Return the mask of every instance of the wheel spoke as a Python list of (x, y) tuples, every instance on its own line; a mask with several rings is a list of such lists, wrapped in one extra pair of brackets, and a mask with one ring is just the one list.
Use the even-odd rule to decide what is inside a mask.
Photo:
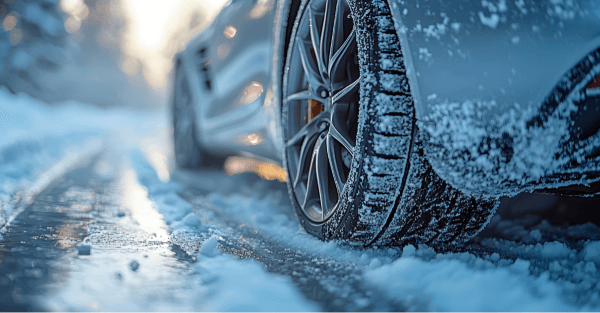
[(337, 51), (344, 41), (343, 39), (344, 29), (345, 8), (347, 5), (346, 0), (339, 0), (336, 5), (334, 18), (333, 29), (331, 33), (331, 44), (328, 58), (331, 59), (335, 53)]
[(306, 187), (306, 192), (305, 197), (303, 203), (303, 208), (308, 209), (310, 204), (311, 200), (314, 199), (316, 194), (318, 194), (318, 188), (316, 168), (316, 153), (313, 153), (310, 162), (308, 175)]
[(314, 135), (306, 137), (302, 144), (298, 160), (298, 167), (294, 181), (293, 188), (297, 188), (301, 182), (305, 179), (308, 174), (307, 165), (310, 166), (310, 164), (307, 164), (310, 159), (310, 155), (314, 149), (315, 143), (318, 137)]
[(323, 61), (321, 57), (319, 45), (320, 45), (320, 41), (319, 26), (317, 23), (318, 20), (317, 15), (313, 9), (308, 8), (308, 12), (310, 17), (310, 36), (312, 45), (315, 55), (319, 74), (324, 82), (326, 80), (323, 76), (324, 70), (325, 72), (325, 67)]
[(333, 206), (329, 198), (330, 194), (329, 188), (328, 161), (326, 144), (326, 140), (321, 140), (317, 145), (315, 149), (316, 171), (316, 175), (320, 201), (322, 210), (323, 218), (325, 218), (326, 214)]
[(296, 145), (305, 137), (313, 136), (320, 131), (319, 124), (324, 121), (326, 113), (322, 112), (301, 128), (293, 137), (288, 140), (286, 144), (288, 147)]
[(286, 102), (292, 101), (295, 100), (314, 100), (323, 103), (327, 102), (326, 101), (326, 99), (320, 97), (320, 96), (313, 94), (310, 90), (306, 90), (291, 95), (286, 98)]
[(339, 76), (345, 74), (345, 70), (352, 56), (353, 59), (354, 55), (350, 52), (353, 52), (356, 45), (356, 34), (354, 28), (349, 36), (342, 45), (335, 53), (332, 57), (329, 63), (328, 73), (332, 80), (337, 80)]
[(342, 173), (340, 165), (341, 165), (340, 161), (336, 155), (335, 150), (335, 141), (330, 134), (327, 138), (327, 153), (331, 170), (336, 187), (339, 196), (341, 195), (343, 188), (344, 184), (342, 178)]
[[(331, 42), (333, 34), (332, 33), (335, 20), (335, 13), (338, 0), (335, 5), (332, 1), (326, 1), (325, 6), (325, 11), (323, 17), (322, 27), (320, 41), (320, 48), (319, 52), (320, 54), (320, 58), (323, 62), (323, 67), (325, 70), (328, 66), (328, 62), (330, 57), (330, 50)], [(329, 73), (323, 73), (327, 75)]]
[(332, 97), (332, 102), (334, 105), (338, 102), (343, 100), (348, 96), (358, 92), (360, 85), (360, 77), (351, 84), (340, 91)]
[(310, 85), (315, 86), (324, 86), (322, 78), (317, 68), (314, 67), (319, 66), (314, 63), (314, 60), (310, 57), (311, 53), (308, 45), (312, 47), (312, 43), (307, 43), (303, 40), (299, 39), (298, 47), (299, 47), (301, 63), (304, 70), (305, 75)]
[(338, 104), (333, 107), (332, 117), (329, 132), (329, 134), (339, 142), (347, 149), (351, 156), (354, 156), (354, 151), (355, 143), (351, 138), (348, 132), (346, 125), (348, 114), (349, 104)]

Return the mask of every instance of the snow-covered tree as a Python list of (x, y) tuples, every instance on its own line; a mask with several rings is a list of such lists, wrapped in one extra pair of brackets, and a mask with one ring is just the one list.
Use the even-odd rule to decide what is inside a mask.
[(76, 46), (70, 36), (69, 27), (75, 28), (80, 25), (69, 25), (69, 14), (64, 13), (64, 7), (70, 3), (77, 3), (77, 1), (43, 0), (0, 0), (0, 18), (3, 26), (0, 32), (0, 84), (5, 86), (14, 91), (40, 91), (41, 87), (40, 82), (36, 80), (36, 74), (40, 71), (49, 71), (58, 69), (70, 59), (70, 55)]

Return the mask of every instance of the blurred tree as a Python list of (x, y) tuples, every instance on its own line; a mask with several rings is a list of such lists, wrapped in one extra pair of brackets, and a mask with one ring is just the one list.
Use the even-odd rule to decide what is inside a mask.
[(162, 105), (162, 99), (145, 83), (140, 75), (130, 75), (122, 72), (123, 57), (120, 50), (120, 46), (125, 19), (124, 13), (119, 5), (121, 0), (0, 0), (0, 86), (5, 86), (12, 92), (24, 92), (49, 104), (73, 101), (94, 104), (101, 106), (132, 106), (142, 108), (150, 108)]
[[(0, 0), (0, 19), (2, 23), (2, 30), (0, 30), (0, 84), (7, 86), (12, 92), (25, 91), (35, 94), (41, 92), (42, 86), (36, 79), (36, 73), (43, 71), (49, 71), (56, 70), (72, 59), (78, 48), (76, 43), (69, 34), (73, 32), (80, 26), (81, 20), (64, 12), (78, 10), (70, 4), (80, 3), (78, 1), (42, 0)], [(78, 14), (88, 14), (83, 11)]]

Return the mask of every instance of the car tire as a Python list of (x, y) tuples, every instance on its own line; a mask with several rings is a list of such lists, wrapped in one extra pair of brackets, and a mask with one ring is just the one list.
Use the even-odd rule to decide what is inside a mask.
[(176, 68), (172, 100), (173, 143), (175, 160), (177, 165), (182, 168), (214, 167), (218, 168), (223, 166), (225, 158), (205, 150), (200, 145), (197, 136), (197, 129), (194, 111), (192, 90), (189, 85), (183, 66), (179, 63)]
[[(290, 37), (282, 85), (281, 118), (284, 143), (284, 165), (288, 173), (288, 188), (291, 200), (301, 224), (310, 233), (326, 240), (339, 239), (358, 246), (421, 244), (446, 247), (464, 242), (477, 234), (488, 222), (498, 207), (499, 199), (465, 194), (446, 183), (432, 170), (423, 151), (423, 137), (418, 129), (413, 101), (405, 72), (404, 61), (389, 7), (385, 0), (303, 0), (299, 7)], [(353, 61), (350, 53), (344, 61), (345, 67), (334, 57), (344, 48), (348, 40), (354, 40), (357, 58)], [(334, 24), (346, 17), (349, 10), (353, 29), (336, 29), (334, 25), (351, 25), (347, 21)], [(323, 39), (333, 26), (332, 40)], [(343, 40), (333, 38), (341, 34), (345, 36)], [(334, 7), (339, 14), (327, 11)], [(334, 15), (334, 23), (326, 20)], [(344, 41), (341, 46), (332, 43)]]

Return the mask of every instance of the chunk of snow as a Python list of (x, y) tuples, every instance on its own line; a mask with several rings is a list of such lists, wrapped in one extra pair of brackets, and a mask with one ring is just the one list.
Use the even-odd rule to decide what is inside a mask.
[(571, 254), (572, 250), (568, 248), (565, 244), (557, 241), (552, 242), (544, 243), (542, 247), (541, 254), (542, 258), (554, 259), (557, 258), (567, 258)]
[(92, 246), (90, 244), (86, 243), (81, 243), (76, 246), (79, 255), (90, 255), (91, 253)]
[(549, 264), (549, 270), (553, 272), (561, 272), (563, 268), (562, 267), (558, 262), (559, 261), (554, 261)]
[(422, 60), (428, 61), (432, 56), (432, 55), (427, 48), (419, 48), (419, 59)]
[(530, 231), (529, 236), (539, 242), (542, 238), (542, 234), (541, 234), (540, 230), (537, 229)]
[(482, 24), (489, 27), (495, 30), (500, 20), (500, 18), (498, 14), (494, 13), (490, 15), (490, 17), (485, 16), (485, 15), (482, 11), (478, 12), (479, 17)]
[(369, 268), (376, 268), (381, 266), (382, 264), (382, 262), (377, 258), (373, 258), (370, 263), (369, 266)]
[(586, 273), (595, 274), (597, 271), (595, 264), (593, 262), (589, 262), (585, 265), (584, 270)]
[(132, 260), (129, 264), (129, 268), (133, 271), (136, 272), (138, 269), (140, 265), (136, 260)]
[(459, 32), (461, 27), (461, 24), (457, 22), (453, 22), (451, 25), (452, 29), (456, 32)]
[(404, 247), (402, 251), (402, 257), (409, 257), (414, 255), (416, 250), (416, 248), (412, 245), (408, 245)]
[(171, 224), (171, 228), (172, 230), (185, 228), (192, 230), (197, 230), (201, 229), (202, 225), (201, 221), (195, 213), (192, 212), (187, 214), (184, 218), (179, 221), (175, 222)]
[(583, 256), (584, 261), (591, 261), (600, 264), (600, 241), (589, 241), (584, 244), (584, 248), (582, 252)]
[(516, 259), (514, 263), (509, 267), (511, 271), (517, 273), (526, 275), (529, 274), (529, 269), (531, 265), (531, 262), (527, 260), (520, 259)]
[(202, 246), (200, 250), (200, 254), (204, 256), (211, 257), (212, 257), (216, 256), (220, 254), (220, 252), (217, 248), (217, 246), (218, 242), (216, 237), (212, 236), (202, 244)]

